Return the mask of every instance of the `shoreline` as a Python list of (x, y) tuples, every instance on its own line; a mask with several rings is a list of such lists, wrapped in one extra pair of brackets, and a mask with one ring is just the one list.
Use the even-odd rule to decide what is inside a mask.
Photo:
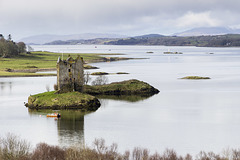
[[(55, 76), (58, 74), (46, 73), (35, 73), (37, 72), (54, 71), (56, 71), (56, 68), (38, 68), (20, 69), (12, 69), (11, 67), (7, 68), (0, 70), (0, 78), (13, 77), (42, 77), (51, 76)], [(98, 67), (95, 67), (88, 64), (94, 63), (107, 62), (120, 61), (125, 60), (140, 59), (144, 59), (142, 58), (135, 58), (117, 57), (100, 57), (97, 56), (93, 59), (86, 59), (84, 69), (88, 70), (89, 69), (98, 69)], [(114, 55), (112, 54), (103, 54), (106, 55)], [(56, 52), (56, 58), (58, 55), (57, 54)], [(79, 53), (80, 55), (81, 57), (81, 53)], [(84, 58), (84, 54), (82, 57)], [(48, 53), (50, 52), (45, 52)], [(57, 57), (56, 60), (57, 62)], [(51, 54), (53, 54), (52, 52)], [(21, 65), (20, 63), (19, 65)], [(11, 62), (11, 59), (10, 60)]]

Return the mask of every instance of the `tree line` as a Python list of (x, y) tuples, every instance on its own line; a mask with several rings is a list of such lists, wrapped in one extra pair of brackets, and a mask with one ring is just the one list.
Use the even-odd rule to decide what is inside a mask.
[(105, 42), (104, 44), (111, 45), (155, 45), (174, 46), (188, 46), (207, 47), (236, 47), (240, 46), (240, 35), (238, 34), (228, 34), (226, 35), (204, 36), (195, 36), (183, 37), (171, 36), (151, 37), (139, 37), (141, 38), (135, 37), (127, 38), (123, 39), (119, 39)]
[(17, 43), (12, 40), (11, 35), (12, 34), (9, 34), (7, 39), (6, 40), (2, 34), (0, 34), (0, 57), (6, 58), (15, 56), (20, 54), (21, 53), (26, 53), (26, 46), (24, 42), (19, 42)]

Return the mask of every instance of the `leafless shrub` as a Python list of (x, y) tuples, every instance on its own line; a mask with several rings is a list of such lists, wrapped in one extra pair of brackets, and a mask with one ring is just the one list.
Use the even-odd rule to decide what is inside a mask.
[(65, 159), (65, 151), (59, 147), (57, 146), (51, 146), (45, 143), (41, 143), (39, 144), (38, 144), (36, 148), (33, 152), (31, 159), (34, 160), (63, 160)]
[(84, 78), (84, 84), (87, 85), (89, 81), (90, 82), (91, 81), (90, 72), (88, 70), (86, 73), (85, 71)]
[(97, 154), (94, 150), (87, 147), (82, 146), (80, 147), (71, 147), (66, 150), (66, 152), (65, 156), (66, 160), (89, 160), (87, 159), (95, 160), (95, 159), (97, 160), (98, 158)]
[(202, 151), (200, 151), (199, 154), (196, 155), (196, 160), (206, 160), (207, 159), (207, 155), (206, 152)]
[(92, 85), (103, 85), (108, 83), (108, 79), (105, 75), (102, 75), (98, 76), (93, 82), (92, 80)]
[(107, 151), (106, 153), (106, 157), (108, 157), (108, 159), (117, 159), (117, 158), (119, 155), (118, 150), (117, 152), (118, 146), (116, 143), (113, 143)]
[(221, 158), (220, 155), (216, 154), (212, 152), (209, 152), (207, 153), (203, 151), (202, 151), (196, 156), (196, 160), (222, 160), (225, 158)]
[(7, 160), (27, 160), (30, 153), (30, 144), (26, 141), (21, 139), (15, 135), (8, 133), (5, 139), (0, 139), (0, 159)]
[(230, 148), (227, 148), (223, 150), (222, 153), (222, 159), (225, 160), (229, 160), (231, 157), (231, 152), (232, 152)]
[(121, 159), (124, 160), (129, 160), (130, 156), (130, 151), (126, 150), (128, 151), (124, 151), (126, 152), (123, 154)]
[(150, 156), (149, 160), (162, 160), (162, 157), (158, 154), (160, 153), (155, 152), (157, 153), (154, 153), (154, 154)]
[(149, 151), (147, 149), (143, 149), (138, 147), (135, 147), (132, 153), (132, 156), (133, 160), (148, 160), (149, 158)]
[(187, 154), (184, 159), (185, 160), (192, 160), (192, 156), (189, 154)]
[(132, 156), (133, 160), (141, 160), (142, 154), (142, 149), (138, 147), (135, 147), (132, 153)]
[(149, 158), (149, 150), (147, 149), (143, 149), (143, 156), (142, 160), (148, 160)]
[(120, 155), (117, 151), (118, 145), (114, 143), (109, 147), (106, 146), (105, 141), (104, 139), (95, 139), (93, 143), (94, 147), (94, 151), (96, 151), (98, 158), (98, 159), (111, 160), (120, 159), (121, 156)]
[(240, 160), (240, 149), (233, 149), (232, 152), (232, 160)]
[[(21, 140), (16, 136), (11, 134), (7, 134), (6, 138), (0, 138), (0, 160), (193, 160), (192, 156), (188, 153), (185, 157), (177, 156), (177, 153), (172, 149), (166, 149), (161, 156), (158, 152), (157, 152), (150, 156), (149, 150), (138, 147), (135, 147), (130, 155), (130, 151), (126, 151), (122, 154), (118, 153), (118, 147), (116, 142), (109, 146), (106, 145), (104, 139), (95, 139), (93, 143), (93, 147), (87, 147), (83, 145), (76, 147), (70, 147), (66, 149), (63, 149), (57, 146), (51, 146), (45, 143), (39, 143), (36, 147), (31, 154), (30, 151), (30, 145), (25, 140)], [(196, 155), (196, 160), (240, 160), (240, 149), (227, 149), (222, 152), (222, 156), (219, 155), (212, 152), (206, 152), (202, 151)]]
[(172, 149), (166, 149), (163, 154), (163, 156), (162, 156), (164, 160), (178, 160), (177, 153)]

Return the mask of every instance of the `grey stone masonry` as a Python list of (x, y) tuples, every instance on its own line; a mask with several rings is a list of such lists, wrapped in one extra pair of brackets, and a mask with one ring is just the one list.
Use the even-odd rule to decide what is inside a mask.
[(59, 56), (57, 63), (57, 80), (58, 92), (62, 93), (66, 92), (77, 91), (82, 92), (83, 88), (84, 80), (83, 61), (83, 58), (79, 56), (74, 60), (73, 58), (69, 56), (66, 60), (61, 60), (61, 58)]

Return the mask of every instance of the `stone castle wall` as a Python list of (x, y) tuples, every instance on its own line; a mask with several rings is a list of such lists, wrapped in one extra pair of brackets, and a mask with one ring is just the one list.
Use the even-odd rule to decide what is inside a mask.
[(57, 80), (58, 90), (61, 92), (66, 92), (77, 91), (82, 92), (84, 81), (83, 62), (83, 60), (79, 55), (75, 60), (71, 57), (70, 56), (67, 60), (63, 61), (59, 58), (57, 64)]

